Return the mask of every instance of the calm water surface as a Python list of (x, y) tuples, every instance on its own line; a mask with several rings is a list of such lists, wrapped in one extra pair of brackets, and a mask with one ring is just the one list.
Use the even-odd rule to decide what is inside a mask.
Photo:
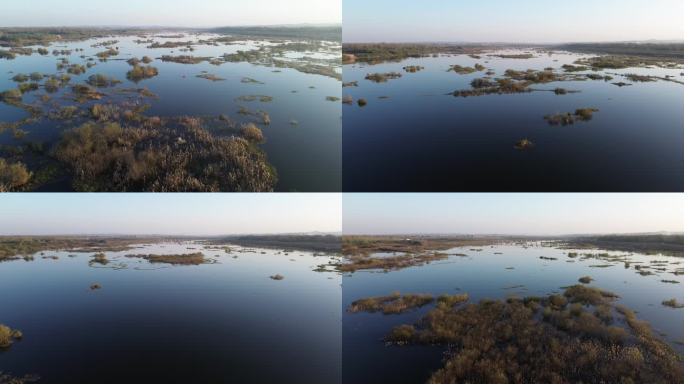
[[(622, 262), (608, 262), (596, 259), (568, 258), (567, 253), (573, 251), (544, 247), (536, 244), (526, 248), (519, 245), (505, 245), (483, 248), (479, 252), (464, 248), (451, 249), (448, 253), (464, 253), (467, 257), (452, 256), (447, 260), (434, 262), (428, 265), (390, 272), (358, 272), (343, 276), (343, 304), (345, 309), (354, 301), (365, 297), (386, 295), (392, 292), (446, 294), (469, 293), (471, 303), (486, 298), (541, 296), (562, 292), (562, 287), (577, 284), (580, 277), (589, 275), (596, 280), (590, 285), (617, 293), (620, 297), (617, 303), (625, 305), (636, 311), (639, 318), (648, 321), (656, 332), (661, 333), (666, 341), (681, 353), (684, 353), (684, 346), (675, 342), (684, 340), (684, 309), (673, 309), (662, 305), (661, 301), (673, 298), (684, 301), (684, 284), (666, 284), (660, 280), (677, 280), (684, 283), (684, 278), (670, 273), (684, 266), (684, 258), (632, 254), (626, 257), (632, 264), (627, 270)], [(421, 309), (397, 315), (343, 312), (343, 382), (348, 383), (375, 383), (379, 382), (408, 383), (425, 382), (432, 372), (441, 367), (444, 348), (416, 346), (401, 347), (384, 345), (383, 339), (395, 325), (412, 324), (433, 307), (427, 306)], [(669, 264), (666, 272), (653, 271), (656, 275), (642, 276), (636, 273), (634, 265), (650, 265), (655, 260)], [(578, 253), (602, 253), (597, 250), (579, 250)], [(539, 256), (554, 257), (559, 260), (541, 260)], [(626, 253), (610, 252), (618, 256)], [(612, 265), (604, 268), (591, 266)]]
[[(0, 370), (17, 376), (32, 373), (40, 375), (42, 383), (120, 383), (124, 382), (209, 383), (235, 382), (338, 383), (341, 377), (341, 279), (337, 274), (312, 272), (316, 266), (330, 261), (328, 256), (315, 256), (308, 252), (291, 252), (287, 255), (275, 250), (247, 249), (238, 247), (230, 254), (194, 243), (145, 244), (136, 249), (123, 252), (105, 252), (111, 262), (106, 267), (88, 264), (92, 253), (45, 252), (45, 256), (58, 256), (59, 260), (45, 259), (38, 253), (30, 263), (22, 260), (0, 263), (0, 323), (22, 330), (25, 338), (0, 355)], [(216, 263), (194, 266), (172, 266), (165, 264), (151, 264), (141, 259), (125, 258), (126, 254), (152, 253), (161, 254), (193, 253), (200, 251)], [(280, 273), (286, 278), (278, 282), (268, 277)], [(92, 292), (88, 287), (96, 282), (103, 287)]]
[[(680, 191), (684, 189), (684, 129), (684, 84), (661, 81), (618, 87), (613, 82), (632, 82), (616, 74), (669, 75), (675, 80), (684, 81), (684, 69), (635, 68), (599, 71), (614, 77), (611, 81), (567, 81), (533, 85), (532, 89), (551, 90), (560, 87), (580, 92), (560, 96), (550, 92), (458, 98), (448, 95), (456, 90), (469, 89), (472, 79), (484, 77), (486, 71), (465, 75), (447, 72), (451, 65), (473, 66), (477, 62), (497, 73), (491, 77), (502, 77), (507, 69), (519, 70), (553, 68), (562, 73), (561, 66), (586, 56), (567, 53), (536, 53), (534, 59), (503, 59), (483, 55), (480, 60), (464, 55), (414, 59), (376, 65), (356, 64), (344, 66), (344, 82), (358, 81), (358, 87), (345, 87), (342, 94), (354, 97), (354, 105), (344, 105), (344, 190), (362, 192), (387, 191), (602, 191)], [(567, 126), (550, 126), (542, 117), (588, 107), (600, 109), (591, 122)], [(402, 72), (403, 77), (382, 84), (363, 79), (368, 73)], [(522, 151), (514, 149), (515, 143), (525, 137), (536, 143), (533, 150)], [(425, 70), (415, 73), (405, 73), (402, 68), (408, 65), (423, 65)], [(360, 97), (368, 100), (367, 106), (361, 108), (355, 103)]]
[[(327, 96), (341, 97), (340, 82), (334, 78), (318, 75), (301, 73), (293, 69), (254, 65), (244, 62), (213, 65), (206, 61), (192, 65), (158, 61), (162, 55), (187, 55), (216, 58), (240, 50), (246, 51), (270, 44), (266, 41), (238, 41), (225, 45), (196, 45), (191, 53), (180, 51), (184, 47), (151, 49), (147, 47), (150, 43), (140, 44), (133, 41), (141, 38), (136, 36), (116, 36), (64, 44), (54, 44), (47, 49), (74, 50), (70, 55), (46, 55), (18, 56), (13, 60), (0, 60), (0, 91), (16, 88), (17, 84), (11, 78), (18, 73), (56, 74), (57, 59), (67, 58), (71, 64), (85, 64), (87, 59), (107, 48), (91, 46), (114, 38), (120, 53), (105, 62), (95, 61), (96, 65), (81, 75), (72, 75), (71, 85), (84, 83), (91, 74), (103, 74), (122, 81), (118, 88), (147, 88), (159, 97), (146, 100), (152, 107), (144, 113), (149, 116), (217, 116), (223, 113), (238, 122), (250, 120), (238, 113), (241, 105), (253, 111), (262, 110), (270, 114), (272, 124), (261, 127), (267, 140), (263, 147), (279, 176), (278, 191), (341, 191), (341, 106), (339, 102), (326, 101)], [(10, 129), (0, 134), (0, 145), (17, 146), (27, 142), (42, 143), (48, 148), (57, 140), (64, 129), (73, 127), (69, 122), (42, 121), (21, 128), (29, 133), (21, 139), (15, 138)], [(156, 59), (150, 64), (159, 70), (159, 76), (135, 83), (126, 79), (126, 73), (132, 68), (125, 60), (144, 56)], [(340, 59), (336, 43), (329, 43), (326, 49), (316, 52), (286, 52), (281, 59), (300, 60), (305, 57), (321, 59)], [(26, 111), (0, 103), (0, 122), (16, 121), (26, 116)], [(174, 39), (150, 36), (155, 42), (208, 40), (220, 36), (211, 34), (188, 34), (181, 38)], [(238, 97), (247, 95), (265, 95), (273, 97), (273, 101), (266, 103), (237, 101)], [(62, 96), (71, 90), (69, 86), (52, 95), (52, 99), (62, 105), (75, 104)], [(40, 90), (24, 94), (24, 102), (31, 104), (46, 92)], [(214, 82), (196, 77), (204, 71), (226, 80)], [(65, 190), (64, 184), (46, 186), (46, 190)], [(242, 82), (243, 78), (252, 78), (264, 84)], [(101, 88), (100, 91), (111, 96), (113, 88)]]

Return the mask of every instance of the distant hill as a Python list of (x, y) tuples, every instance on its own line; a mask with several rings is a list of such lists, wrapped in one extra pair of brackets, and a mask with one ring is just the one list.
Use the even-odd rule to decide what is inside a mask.
[(301, 39), (314, 40), (337, 41), (341, 42), (342, 38), (342, 27), (338, 25), (336, 26), (265, 26), (243, 27), (222, 27), (210, 29), (211, 32), (222, 34), (231, 35), (262, 37)]

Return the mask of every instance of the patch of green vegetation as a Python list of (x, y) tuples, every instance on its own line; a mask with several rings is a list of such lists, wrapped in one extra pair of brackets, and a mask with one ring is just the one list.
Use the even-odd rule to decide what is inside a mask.
[[(483, 300), (478, 303), (455, 307), (438, 305), (415, 324), (395, 327), (386, 337), (387, 342), (398, 345), (443, 345), (450, 350), (442, 368), (432, 374), (429, 383), (507, 383), (622, 382), (678, 382), (684, 373), (684, 359), (663, 341), (654, 336), (648, 324), (637, 320), (633, 312), (623, 307), (613, 306), (611, 297), (599, 295), (594, 313), (578, 302), (557, 301), (551, 296), (545, 298), (531, 297), (523, 299)], [(623, 322), (615, 320), (612, 315), (612, 307), (620, 315)], [(564, 296), (575, 297), (566, 291)]]
[(141, 66), (135, 65), (131, 70), (127, 72), (127, 78), (132, 81), (137, 83), (142, 80), (151, 78), (156, 77), (159, 73), (157, 68), (152, 66)]
[(0, 158), (0, 192), (10, 192), (21, 191), (30, 181), (32, 174), (23, 163), (18, 162), (16, 163), (9, 163), (4, 158)]
[(679, 284), (680, 282), (676, 280), (661, 280), (661, 282), (671, 284)]
[(162, 48), (172, 48), (185, 47), (189, 48), (193, 45), (193, 41), (167, 41), (163, 43), (155, 42), (148, 46), (147, 48), (153, 49)]
[(588, 71), (589, 69), (589, 67), (584, 66), (580, 66), (568, 64), (566, 64), (562, 66), (562, 69), (566, 72), (581, 72)]
[(284, 276), (280, 274), (275, 274), (277, 275), (273, 275), (269, 276), (270, 279), (278, 281), (283, 280), (284, 280), (285, 277)]
[(558, 95), (565, 95), (569, 92), (566, 89), (562, 88), (556, 88), (554, 91), (555, 94)]
[(365, 298), (352, 302), (347, 311), (351, 313), (366, 312), (372, 313), (381, 312), (386, 315), (393, 314), (400, 314), (413, 309), (419, 308), (434, 302), (434, 297), (429, 294), (410, 294), (402, 295), (397, 291), (388, 296)]
[(367, 100), (363, 98), (361, 98), (357, 100), (357, 103), (359, 107), (365, 107), (367, 104)]
[(633, 82), (653, 82), (657, 81), (657, 79), (651, 76), (647, 76), (635, 74), (625, 74), (624, 77)]
[(341, 97), (332, 96), (326, 96), (326, 101), (335, 102), (342, 100), (339, 98)]

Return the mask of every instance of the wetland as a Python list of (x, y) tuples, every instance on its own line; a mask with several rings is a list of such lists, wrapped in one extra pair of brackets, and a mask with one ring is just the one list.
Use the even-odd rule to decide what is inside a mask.
[(684, 60), (681, 55), (682, 44), (522, 46), (435, 44), (343, 44), (344, 177), (344, 190), (351, 192), (410, 192), (492, 191), (503, 192), (680, 191), (684, 185), (677, 164), (684, 164), (684, 157), (677, 147), (684, 137), (684, 114), (678, 104), (684, 94)]
[[(0, 383), (147, 382), (236, 382), (339, 383), (341, 376), (341, 277), (335, 270), (320, 270), (318, 265), (339, 263), (339, 239), (276, 236), (279, 242), (288, 244), (287, 249), (275, 246), (275, 238), (265, 247), (241, 245), (219, 237), (157, 237), (153, 236), (103, 237), (0, 237), (0, 298), (3, 308), (0, 318)], [(322, 251), (319, 246), (337, 241), (337, 251)], [(257, 237), (262, 241), (271, 236)]]
[(318, 27), (296, 28), (275, 28), (233, 28), (198, 30), (118, 29), (0, 29), (0, 127), (0, 191), (209, 191), (213, 192), (304, 191), (341, 191), (341, 61), (340, 28), (320, 27), (320, 38), (316, 38)]
[[(631, 235), (564, 237), (557, 238), (404, 235), (400, 236), (345, 236), (343, 240), (343, 259), (340, 264), (343, 275), (343, 381), (359, 383), (384, 382), (410, 383), (489, 382), (503, 383), (546, 382), (646, 382), (681, 383), (684, 370), (683, 330), (680, 325), (684, 319), (684, 292), (679, 285), (684, 260), (676, 247), (682, 244), (680, 235)], [(411, 260), (442, 255), (418, 262)]]

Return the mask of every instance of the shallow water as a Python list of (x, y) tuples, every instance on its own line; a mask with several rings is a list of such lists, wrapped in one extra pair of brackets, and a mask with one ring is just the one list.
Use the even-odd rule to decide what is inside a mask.
[[(343, 185), (345, 191), (602, 191), (679, 191), (684, 189), (684, 153), (680, 149), (684, 141), (684, 111), (681, 107), (684, 84), (660, 81), (617, 88), (612, 82), (632, 82), (616, 74), (669, 75), (684, 82), (684, 69), (634, 68), (596, 72), (613, 76), (611, 81), (567, 81), (533, 85), (532, 89), (551, 90), (560, 87), (581, 92), (562, 95), (546, 92), (461, 98), (449, 95), (456, 90), (469, 89), (472, 79), (484, 77), (486, 71), (463, 75), (447, 71), (451, 65), (472, 66), (478, 62), (496, 73), (493, 77), (502, 77), (507, 69), (522, 70), (552, 67), (561, 72), (560, 67), (587, 56), (562, 52), (551, 54), (536, 52), (534, 59), (503, 59), (482, 55), (480, 60), (464, 55), (409, 59), (396, 63), (344, 65), (344, 82), (358, 81), (358, 87), (345, 87), (342, 94), (354, 97), (354, 105), (344, 105)], [(549, 126), (543, 116), (589, 107), (600, 109), (590, 122), (580, 122), (570, 126)], [(365, 80), (366, 73), (401, 72), (404, 76), (381, 84)], [(514, 148), (516, 142), (526, 137), (535, 143), (533, 150), (521, 151)], [(420, 65), (426, 68), (418, 73), (406, 73), (402, 68), (409, 65)], [(368, 100), (367, 106), (359, 107), (355, 103), (360, 97)]]
[[(287, 255), (275, 250), (237, 248), (230, 254), (194, 243), (145, 244), (137, 249), (121, 252), (105, 252), (111, 262), (105, 267), (87, 265), (93, 253), (45, 252), (45, 256), (59, 255), (59, 260), (43, 259), (39, 253), (31, 263), (22, 260), (0, 263), (0, 323), (23, 331), (24, 339), (14, 344), (8, 351), (0, 352), (0, 370), (17, 376), (32, 373), (41, 375), (41, 383), (97, 382), (102, 383), (140, 382), (250, 382), (337, 383), (341, 379), (340, 278), (337, 274), (312, 272), (316, 266), (328, 262), (328, 256), (315, 256), (308, 252), (291, 252)], [(161, 254), (191, 253), (201, 251), (217, 263), (194, 266), (172, 266), (165, 264), (151, 264), (141, 259), (125, 258), (126, 254), (152, 253)], [(280, 273), (286, 278), (278, 282), (268, 277)], [(103, 287), (92, 292), (88, 287), (96, 282)]]
[[(74, 52), (67, 56), (40, 55), (36, 52), (31, 56), (18, 56), (13, 60), (0, 60), (0, 91), (16, 88), (17, 84), (10, 79), (16, 74), (38, 72), (45, 74), (57, 73), (56, 64), (59, 58), (68, 58), (71, 64), (85, 64), (87, 58), (107, 49), (103, 47), (91, 47), (96, 43), (114, 39), (119, 41), (116, 45), (121, 53), (105, 62), (95, 61), (96, 65), (81, 75), (72, 75), (71, 85), (85, 82), (91, 74), (105, 74), (123, 82), (117, 88), (147, 88), (157, 95), (159, 99), (146, 99), (152, 107), (144, 113), (149, 116), (217, 116), (223, 113), (238, 122), (250, 120), (238, 114), (240, 106), (268, 112), (271, 117), (271, 125), (261, 126), (267, 142), (262, 145), (270, 162), (278, 172), (279, 182), (276, 188), (280, 191), (339, 191), (341, 187), (341, 107), (339, 102), (326, 101), (327, 96), (340, 97), (340, 81), (330, 77), (303, 73), (287, 68), (274, 68), (244, 63), (225, 63), (219, 66), (205, 62), (189, 65), (156, 60), (163, 55), (190, 55), (198, 57), (219, 57), (226, 53), (252, 49), (271, 43), (264, 41), (239, 41), (224, 45), (196, 45), (194, 52), (182, 52), (180, 48), (147, 48), (148, 44), (135, 43), (139, 36), (115, 36), (106, 38), (50, 46), (48, 50), (83, 48), (83, 52)], [(52, 122), (35, 123), (21, 128), (30, 133), (20, 140), (15, 139), (10, 130), (0, 133), (0, 145), (15, 146), (27, 141), (44, 142), (48, 146), (58, 139), (63, 130), (71, 127), (69, 122)], [(150, 65), (158, 68), (159, 76), (136, 83), (126, 79), (126, 72), (132, 68), (125, 61), (134, 57), (141, 58), (146, 55), (155, 59)], [(26, 114), (20, 109), (0, 104), (0, 121), (6, 122), (17, 121)], [(298, 60), (304, 56), (324, 59), (339, 58), (332, 49), (314, 53), (303, 52), (287, 53)], [(219, 37), (211, 34), (188, 34), (178, 39), (151, 37), (155, 42), (178, 41), (194, 41)], [(245, 95), (266, 95), (274, 97), (270, 103), (237, 101), (238, 97)], [(69, 87), (50, 96), (62, 106), (74, 103), (61, 98)], [(195, 77), (205, 71), (225, 79), (215, 82)], [(24, 95), (24, 102), (30, 103), (46, 92), (39, 90)], [(264, 84), (243, 83), (242, 78), (252, 78)], [(112, 88), (100, 88), (101, 92), (112, 94)]]
[[(684, 309), (674, 309), (661, 305), (662, 301), (674, 298), (684, 302), (684, 278), (670, 273), (676, 269), (684, 267), (684, 258), (633, 254), (625, 257), (632, 263), (628, 270), (623, 263), (595, 259), (569, 258), (566, 253), (574, 251), (551, 248), (535, 244), (527, 248), (513, 244), (482, 248), (479, 252), (464, 248), (455, 248), (447, 253), (464, 253), (466, 257), (452, 256), (447, 260), (434, 262), (425, 266), (389, 272), (358, 272), (343, 276), (343, 304), (345, 309), (354, 301), (365, 297), (386, 295), (392, 292), (446, 294), (469, 293), (471, 303), (486, 298), (541, 296), (562, 292), (562, 287), (578, 284), (578, 278), (589, 275), (596, 280), (590, 285), (616, 293), (621, 297), (617, 302), (635, 310), (638, 318), (648, 321), (656, 332), (664, 334), (663, 339), (680, 352), (684, 354), (684, 346), (675, 342), (684, 340)], [(427, 306), (420, 309), (397, 315), (343, 313), (343, 382), (364, 383), (382, 382), (405, 383), (425, 382), (432, 372), (442, 366), (441, 359), (445, 348), (414, 346), (385, 346), (383, 339), (395, 325), (412, 324), (433, 307)], [(653, 260), (666, 261), (668, 271), (649, 276), (640, 276), (634, 269), (634, 265), (649, 265)], [(591, 250), (579, 250), (575, 252), (597, 254), (605, 251)], [(660, 280), (678, 280), (680, 284), (664, 283)], [(557, 258), (559, 260), (541, 260), (540, 256)], [(608, 252), (614, 255), (629, 255), (621, 252)], [(611, 267), (601, 268), (592, 266), (609, 264)]]

